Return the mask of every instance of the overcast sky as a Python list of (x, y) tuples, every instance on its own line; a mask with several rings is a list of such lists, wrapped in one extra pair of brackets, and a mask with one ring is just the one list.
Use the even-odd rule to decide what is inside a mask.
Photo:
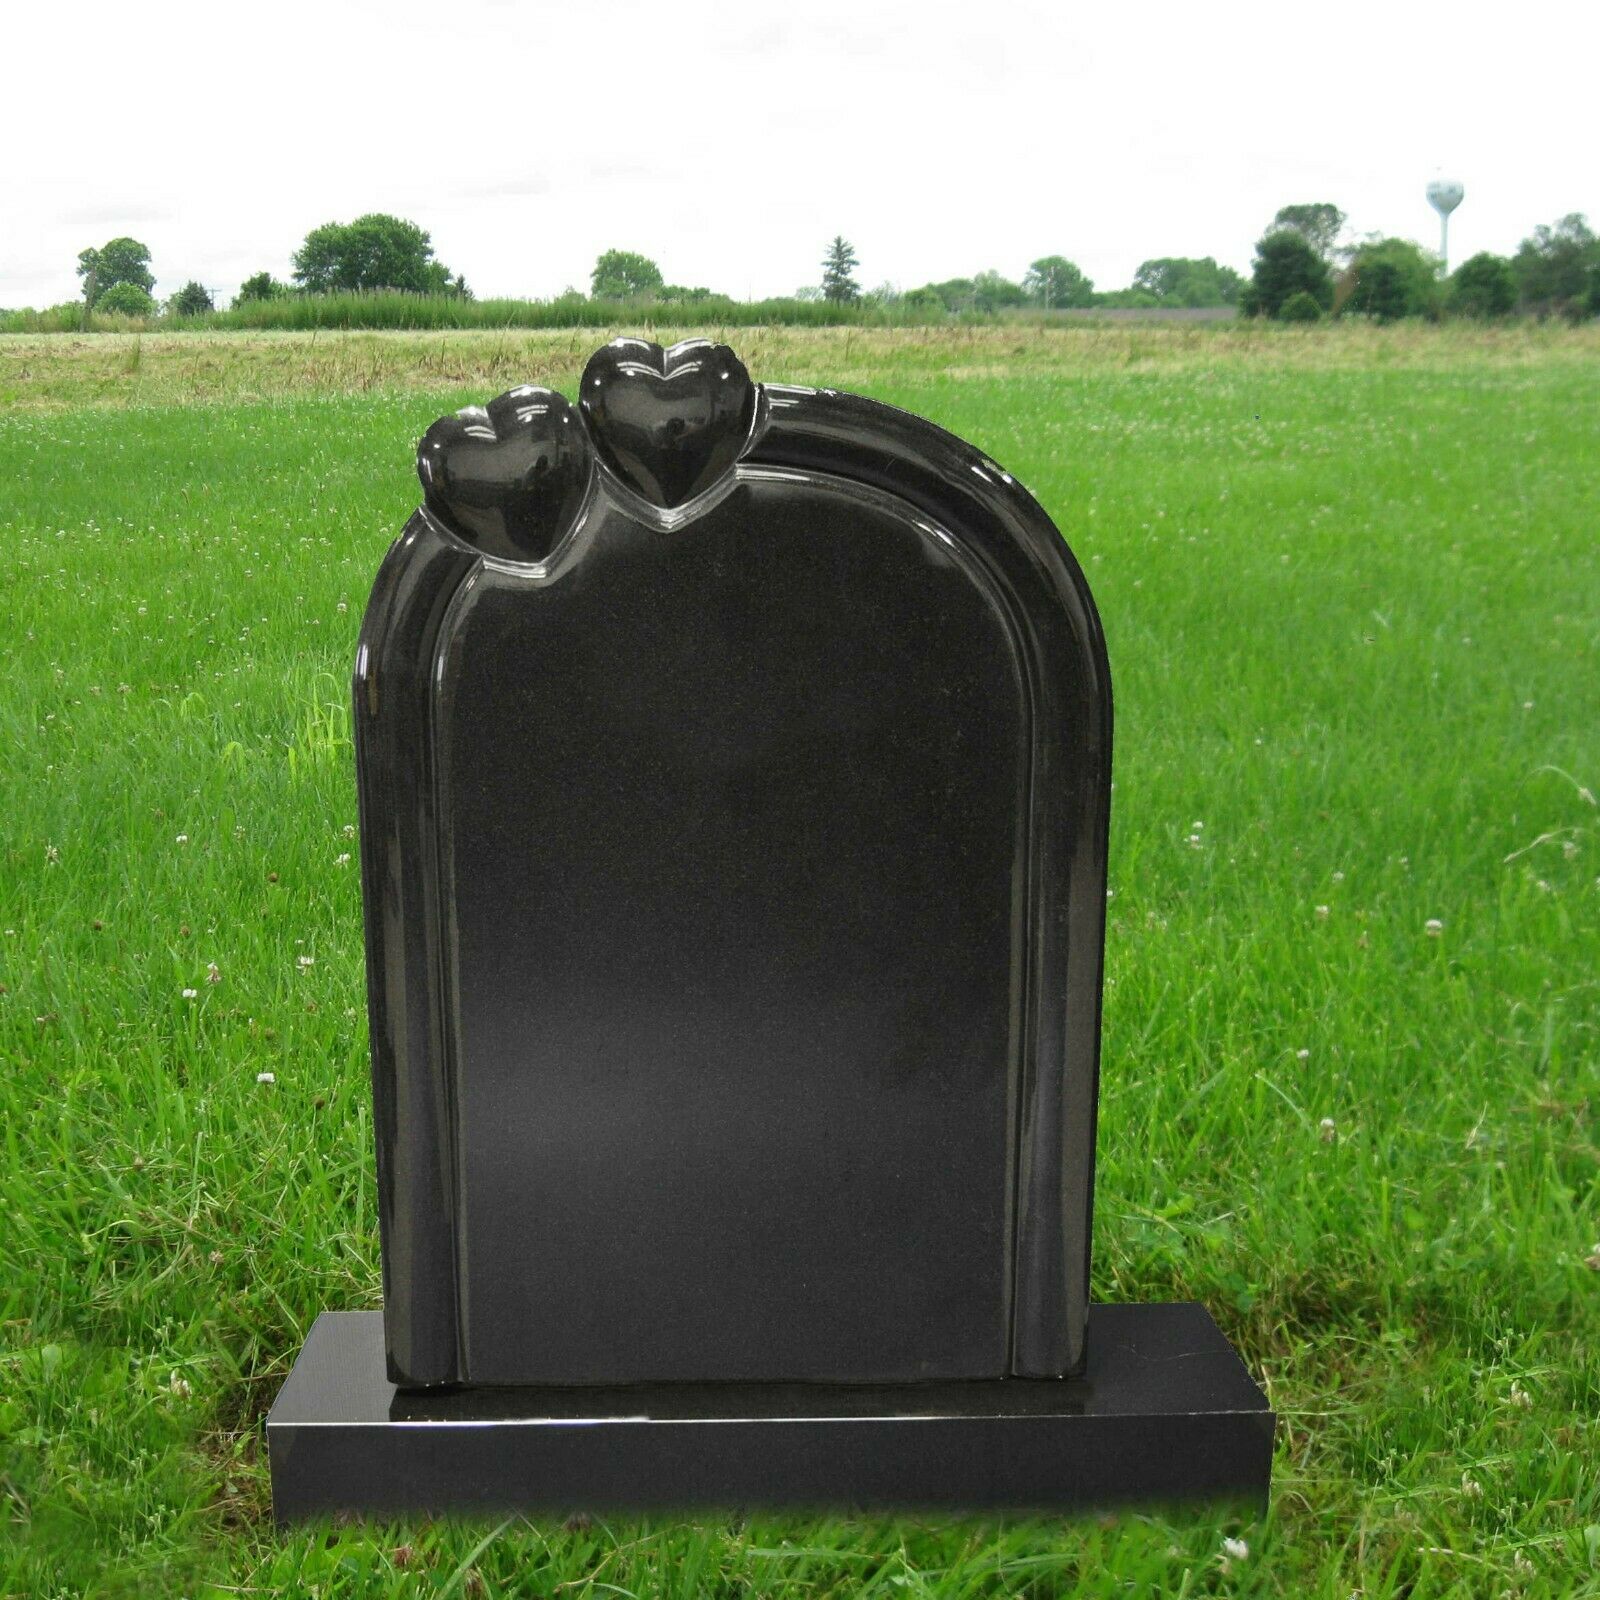
[(645, 251), (672, 281), (755, 297), (817, 281), (824, 243), (839, 231), (856, 245), (862, 285), (919, 283), (991, 268), (1016, 278), (1041, 254), (1066, 254), (1104, 288), (1122, 287), (1146, 257), (1205, 254), (1247, 270), (1253, 242), (1281, 203), (1329, 199), (1350, 213), (1350, 230), (1438, 240), (1423, 185), (1441, 167), (1467, 185), (1452, 225), (1452, 260), (1484, 248), (1508, 253), (1535, 224), (1577, 209), (1600, 221), (1594, 102), (1600, 7), (1589, 0), (1521, 9), (1407, 3), (1082, 6), (1010, 0), (765, 4), (693, 0), (316, 0), (247, 6), (89, 1), (63, 8), (27, 4), (7, 11), (0, 110), (0, 306), (45, 305), (77, 296), (77, 251), (127, 233), (150, 246), (160, 296), (197, 277), (222, 301), (254, 270), (289, 276), (291, 254), (312, 226), (381, 209), (428, 228), (439, 256), (481, 295), (547, 296), (587, 281), (596, 254), (610, 246)]

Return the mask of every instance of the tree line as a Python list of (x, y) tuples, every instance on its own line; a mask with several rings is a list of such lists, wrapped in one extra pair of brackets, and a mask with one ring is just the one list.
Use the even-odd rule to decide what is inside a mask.
[[(1600, 314), (1600, 242), (1580, 213), (1534, 229), (1511, 258), (1479, 252), (1445, 278), (1436, 257), (1412, 240), (1374, 235), (1341, 245), (1347, 215), (1328, 201), (1283, 206), (1257, 243), (1249, 277), (1205, 258), (1167, 257), (1144, 261), (1126, 288), (1101, 292), (1075, 263), (1060, 254), (1041, 256), (1018, 281), (991, 270), (902, 290), (889, 282), (864, 290), (857, 278), (859, 259), (851, 242), (836, 235), (823, 252), (819, 281), (798, 288), (792, 300), (890, 312), (909, 322), (1033, 309), (1235, 307), (1246, 316), (1305, 322), (1332, 315), (1363, 315), (1382, 321), (1451, 314), (1490, 319), (1516, 313), (1578, 317)], [(233, 301), (234, 309), (297, 296), (401, 294), (471, 301), (471, 287), (435, 257), (429, 233), (406, 219), (376, 213), (312, 229), (292, 258), (292, 281), (282, 282), (263, 270), (245, 279)], [(209, 290), (193, 279), (158, 306), (149, 248), (125, 236), (79, 253), (84, 323), (90, 313), (191, 318), (217, 310)], [(596, 259), (587, 295), (573, 288), (559, 299), (686, 306), (732, 303), (709, 288), (667, 283), (656, 261), (640, 252), (610, 248)]]
[(1282, 207), (1255, 247), (1252, 275), (1239, 301), (1242, 314), (1291, 321), (1315, 321), (1329, 315), (1364, 315), (1380, 322), (1451, 315), (1490, 320), (1517, 313), (1582, 319), (1600, 314), (1600, 242), (1581, 213), (1570, 213), (1553, 224), (1537, 226), (1511, 258), (1480, 251), (1444, 277), (1438, 258), (1412, 240), (1374, 235), (1343, 245), (1337, 242), (1347, 219), (1335, 204), (1323, 203)]

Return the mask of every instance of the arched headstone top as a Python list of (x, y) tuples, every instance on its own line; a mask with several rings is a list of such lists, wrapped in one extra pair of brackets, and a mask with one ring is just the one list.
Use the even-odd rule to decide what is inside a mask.
[(726, 344), (617, 339), (590, 358), (575, 399), (526, 386), (433, 424), (418, 447), (424, 502), (384, 561), (363, 626), (354, 688), (390, 1373), (404, 1384), (745, 1380), (858, 1382), (1065, 1375), (1084, 1361), (1112, 716), (1104, 642), (1084, 575), (1045, 511), (1008, 473), (966, 442), (905, 411), (841, 391), (757, 383)]

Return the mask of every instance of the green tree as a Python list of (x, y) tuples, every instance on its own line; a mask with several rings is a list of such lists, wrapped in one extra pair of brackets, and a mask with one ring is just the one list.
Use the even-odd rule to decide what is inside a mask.
[(663, 287), (663, 278), (660, 269), (654, 261), (640, 253), (613, 249), (599, 256), (591, 275), (592, 295), (598, 299), (633, 299), (652, 294)]
[(235, 308), (245, 304), (282, 298), (290, 292), (289, 287), (277, 280), (268, 272), (262, 271), (247, 278), (241, 283), (233, 302)]
[(414, 223), (386, 214), (367, 214), (350, 223), (327, 223), (311, 231), (293, 258), (295, 280), (309, 293), (394, 290), (418, 293), (448, 293), (453, 288), (449, 270), (434, 258), (430, 235)]
[(79, 253), (77, 273), (84, 280), (86, 305), (90, 309), (97, 308), (101, 295), (121, 284), (133, 285), (149, 296), (156, 282), (150, 268), (150, 251), (146, 245), (129, 237), (121, 237), (109, 241), (98, 249), (85, 249)]
[(95, 312), (138, 317), (147, 317), (153, 315), (156, 309), (155, 301), (147, 290), (136, 283), (124, 281), (115, 283), (98, 293), (94, 303)]
[(1331, 260), (1336, 239), (1347, 219), (1344, 212), (1329, 202), (1289, 204), (1278, 210), (1269, 233), (1287, 230), (1298, 234), (1326, 261)]
[(828, 247), (823, 263), (822, 291), (825, 299), (838, 304), (852, 303), (860, 297), (860, 288), (852, 274), (859, 263), (853, 248), (841, 235), (836, 235)]
[(975, 306), (975, 283), (971, 278), (955, 278), (926, 286), (927, 291), (938, 297), (947, 312), (956, 313), (973, 310)]
[(1482, 319), (1503, 317), (1509, 314), (1517, 302), (1517, 285), (1510, 261), (1487, 251), (1473, 256), (1459, 266), (1449, 282), (1449, 309), (1460, 315)]
[(923, 286), (909, 291), (902, 296), (899, 304), (902, 311), (920, 318), (934, 315), (943, 316), (948, 308), (936, 289), (931, 286)]
[(1437, 259), (1410, 240), (1383, 237), (1367, 240), (1356, 248), (1339, 286), (1339, 310), (1343, 312), (1366, 315), (1385, 323), (1408, 317), (1427, 315), (1436, 310), (1438, 301)]
[(1284, 302), (1278, 313), (1279, 320), (1286, 322), (1301, 323), (1322, 321), (1323, 309), (1313, 295), (1304, 290), (1297, 290)]
[(167, 308), (169, 313), (182, 316), (193, 316), (208, 313), (215, 309), (213, 298), (207, 289), (196, 280), (190, 280), (168, 301)]
[(1157, 304), (1187, 307), (1206, 307), (1236, 304), (1244, 281), (1240, 274), (1230, 268), (1221, 266), (1211, 257), (1201, 258), (1157, 258), (1143, 262), (1134, 276), (1132, 288), (1152, 296)]
[(1008, 308), (1019, 307), (1026, 303), (1028, 296), (1022, 285), (1007, 279), (997, 272), (992, 270), (979, 273), (973, 280), (973, 292), (975, 309), (986, 313)]
[(1581, 311), (1586, 307), (1590, 270), (1600, 262), (1600, 244), (1581, 213), (1570, 213), (1552, 225), (1540, 225), (1521, 244), (1512, 262), (1522, 308), (1540, 313)]
[(1033, 262), (1024, 277), (1023, 287), (1028, 296), (1046, 309), (1089, 306), (1094, 302), (1093, 284), (1075, 263), (1059, 255), (1050, 255)]
[(1290, 296), (1302, 291), (1310, 295), (1320, 308), (1327, 310), (1333, 302), (1333, 283), (1327, 262), (1298, 230), (1285, 228), (1269, 232), (1257, 243), (1251, 282), (1241, 291), (1240, 308), (1245, 315), (1277, 317)]

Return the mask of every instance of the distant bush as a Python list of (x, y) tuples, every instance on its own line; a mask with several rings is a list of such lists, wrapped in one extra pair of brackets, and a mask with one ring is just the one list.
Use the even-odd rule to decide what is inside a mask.
[(1287, 298), (1279, 308), (1278, 317), (1281, 321), (1295, 323), (1308, 323), (1323, 320), (1323, 308), (1312, 294), (1305, 290), (1298, 290)]
[(23, 308), (0, 316), (0, 332), (13, 333), (51, 333), (74, 332), (82, 329), (85, 312), (83, 302), (75, 300), (43, 309)]
[(247, 278), (241, 283), (233, 302), (234, 307), (255, 302), (281, 298), (291, 292), (288, 285), (277, 280), (267, 271), (262, 271)]
[(1047, 310), (1068, 307), (1086, 307), (1095, 302), (1093, 283), (1075, 263), (1059, 255), (1051, 255), (1032, 262), (1023, 280), (1023, 288), (1034, 303)]
[(1450, 310), (1458, 315), (1482, 319), (1505, 317), (1514, 309), (1517, 297), (1516, 279), (1508, 259), (1483, 251), (1462, 263), (1450, 280), (1448, 303)]
[(610, 248), (599, 256), (591, 274), (591, 293), (596, 299), (623, 300), (646, 295), (663, 287), (663, 276), (657, 263), (638, 252)]
[(1287, 204), (1277, 211), (1270, 232), (1289, 231), (1297, 233), (1326, 261), (1333, 255), (1336, 240), (1347, 219), (1346, 214), (1337, 206), (1329, 202)]
[(308, 293), (368, 292), (389, 290), (419, 294), (466, 295), (465, 279), (452, 276), (446, 266), (434, 258), (430, 235), (413, 222), (383, 213), (370, 213), (348, 224), (328, 223), (312, 230), (293, 258), (295, 279)]
[(109, 241), (98, 249), (90, 248), (79, 252), (77, 272), (84, 280), (85, 298), (90, 308), (99, 308), (104, 295), (117, 286), (129, 284), (149, 294), (154, 289), (155, 279), (150, 269), (150, 250), (140, 241), (125, 236)]
[(1436, 260), (1411, 241), (1399, 238), (1381, 238), (1368, 241), (1355, 250), (1336, 297), (1340, 313), (1366, 315), (1383, 324), (1414, 316), (1438, 315), (1439, 301)]
[(99, 293), (94, 302), (95, 314), (110, 314), (136, 318), (149, 317), (155, 313), (156, 305), (150, 293), (135, 283), (119, 282)]
[(1593, 270), (1600, 265), (1600, 240), (1589, 227), (1583, 213), (1570, 213), (1552, 225), (1538, 226), (1530, 237), (1524, 239), (1511, 263), (1518, 285), (1520, 309), (1542, 315), (1553, 313), (1582, 317), (1593, 309), (1590, 298)]
[(211, 312), (215, 309), (211, 293), (197, 281), (191, 280), (167, 301), (167, 312), (171, 315), (191, 317)]
[(1277, 317), (1290, 299), (1299, 293), (1307, 294), (1322, 311), (1330, 308), (1333, 301), (1333, 282), (1326, 262), (1301, 232), (1285, 227), (1268, 233), (1257, 243), (1251, 281), (1242, 289), (1238, 302), (1243, 315)]
[(1230, 268), (1218, 264), (1213, 257), (1200, 258), (1155, 258), (1141, 262), (1130, 289), (1151, 296), (1154, 304), (1190, 308), (1198, 308), (1237, 304), (1244, 282), (1240, 274)]
[(978, 273), (973, 281), (975, 310), (989, 312), (1020, 307), (1027, 303), (1028, 296), (1022, 284), (1007, 279), (1001, 274), (992, 270)]

